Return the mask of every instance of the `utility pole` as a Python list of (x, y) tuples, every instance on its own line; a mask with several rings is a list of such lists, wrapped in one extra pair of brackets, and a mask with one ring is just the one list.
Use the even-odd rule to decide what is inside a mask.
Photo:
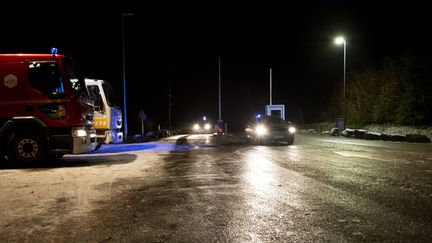
[(126, 100), (127, 102), (126, 95), (126, 74), (125, 55), (125, 31), (124, 22), (125, 22), (124, 18), (128, 16), (134, 16), (134, 13), (123, 13), (121, 14), (122, 32), (122, 51), (123, 71), (123, 104), (124, 106), (123, 111), (124, 119), (123, 117), (124, 135), (124, 141), (127, 141), (128, 135), (127, 116), (127, 107)]
[(270, 68), (270, 100), (269, 104), (272, 105), (272, 68)]
[(219, 97), (219, 113), (218, 120), (222, 120), (221, 115), (221, 61), (219, 56), (218, 63), (218, 81)]
[(223, 134), (221, 133), (226, 132), (226, 123), (224, 129), (224, 123), (222, 119), (221, 112), (221, 60), (219, 55), (218, 62), (218, 92), (219, 96), (218, 117), (216, 129), (216, 132), (219, 134)]
[(169, 79), (168, 94), (168, 100), (169, 112), (168, 116), (169, 122), (169, 130), (171, 133), (171, 104), (172, 106), (171, 99), (171, 82)]

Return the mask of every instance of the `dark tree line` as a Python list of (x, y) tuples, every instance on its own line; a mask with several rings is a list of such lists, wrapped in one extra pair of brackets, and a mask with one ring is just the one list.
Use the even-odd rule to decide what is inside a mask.
[[(380, 66), (365, 69), (361, 71), (349, 71), (346, 81), (347, 113), (347, 120), (349, 125), (354, 125), (379, 124), (390, 123), (404, 125), (425, 125), (432, 124), (432, 64), (430, 60), (419, 59), (412, 56), (407, 55), (394, 58), (385, 58)], [(323, 118), (330, 119), (337, 117), (342, 117), (343, 111), (343, 89), (337, 89), (330, 103), (330, 108)]]

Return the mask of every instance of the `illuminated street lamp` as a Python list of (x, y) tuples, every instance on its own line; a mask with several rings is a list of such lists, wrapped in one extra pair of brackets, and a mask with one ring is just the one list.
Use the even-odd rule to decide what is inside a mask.
[(343, 77), (343, 83), (344, 107), (344, 121), (343, 130), (345, 130), (346, 126), (346, 41), (344, 37), (343, 37), (340, 36), (335, 39), (335, 43), (338, 45), (344, 44), (343, 45), (344, 52), (343, 56), (344, 60)]
[(123, 105), (124, 103), (123, 109), (123, 113), (124, 117), (123, 121), (124, 131), (124, 141), (127, 141), (128, 136), (127, 119), (127, 115), (126, 96), (126, 79), (125, 60), (125, 47), (124, 32), (125, 34), (124, 27), (124, 17), (130, 16), (134, 16), (134, 13), (123, 13), (121, 14), (122, 20), (122, 49), (123, 57), (122, 55), (123, 65)]

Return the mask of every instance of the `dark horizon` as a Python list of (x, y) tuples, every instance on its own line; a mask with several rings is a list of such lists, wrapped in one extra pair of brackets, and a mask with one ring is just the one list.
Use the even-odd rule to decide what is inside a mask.
[(52, 46), (57, 47), (60, 53), (68, 54), (79, 63), (86, 75), (91, 78), (105, 79), (114, 86), (120, 106), (123, 110), (121, 13), (133, 12), (134, 16), (125, 17), (125, 42), (128, 119), (129, 134), (139, 133), (141, 129), (138, 116), (139, 111), (143, 110), (152, 121), (154, 130), (159, 123), (163, 129), (168, 127), (168, 86), (171, 82), (172, 105), (172, 128), (183, 128), (184, 124), (204, 114), (216, 121), (218, 113), (218, 58), (221, 57), (222, 117), (228, 124), (228, 129), (241, 129), (246, 119), (258, 112), (264, 113), (264, 107), (269, 101), (269, 68), (273, 70), (273, 104), (286, 104), (287, 119), (300, 123), (312, 121), (328, 104), (332, 91), (343, 86), (343, 52), (341, 46), (334, 45), (333, 40), (338, 34), (347, 37), (347, 72), (380, 65), (384, 57), (410, 54), (423, 58), (431, 59), (430, 35), (431, 23), (425, 4), (379, 3), (336, 3), (300, 5), (278, 3), (270, 1), (262, 4), (254, 2), (230, 3), (201, 3), (145, 4), (141, 9), (133, 5), (107, 5), (96, 8), (71, 7), (67, 9), (41, 5), (25, 7), (7, 6), (0, 17), (1, 29), (6, 31), (0, 42), (0, 53), (25, 52), (33, 53), (48, 52)]

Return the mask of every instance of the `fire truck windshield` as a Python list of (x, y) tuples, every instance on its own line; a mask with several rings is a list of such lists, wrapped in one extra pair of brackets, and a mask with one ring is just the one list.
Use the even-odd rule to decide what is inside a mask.
[(69, 60), (69, 61), (66, 59), (65, 65), (68, 76), (72, 86), (73, 90), (76, 94), (88, 94), (85, 85), (84, 77), (81, 72), (79, 68), (79, 67)]
[(117, 107), (116, 97), (112, 87), (110, 83), (104, 82), (102, 86), (105, 94), (108, 105), (108, 106), (113, 107)]

